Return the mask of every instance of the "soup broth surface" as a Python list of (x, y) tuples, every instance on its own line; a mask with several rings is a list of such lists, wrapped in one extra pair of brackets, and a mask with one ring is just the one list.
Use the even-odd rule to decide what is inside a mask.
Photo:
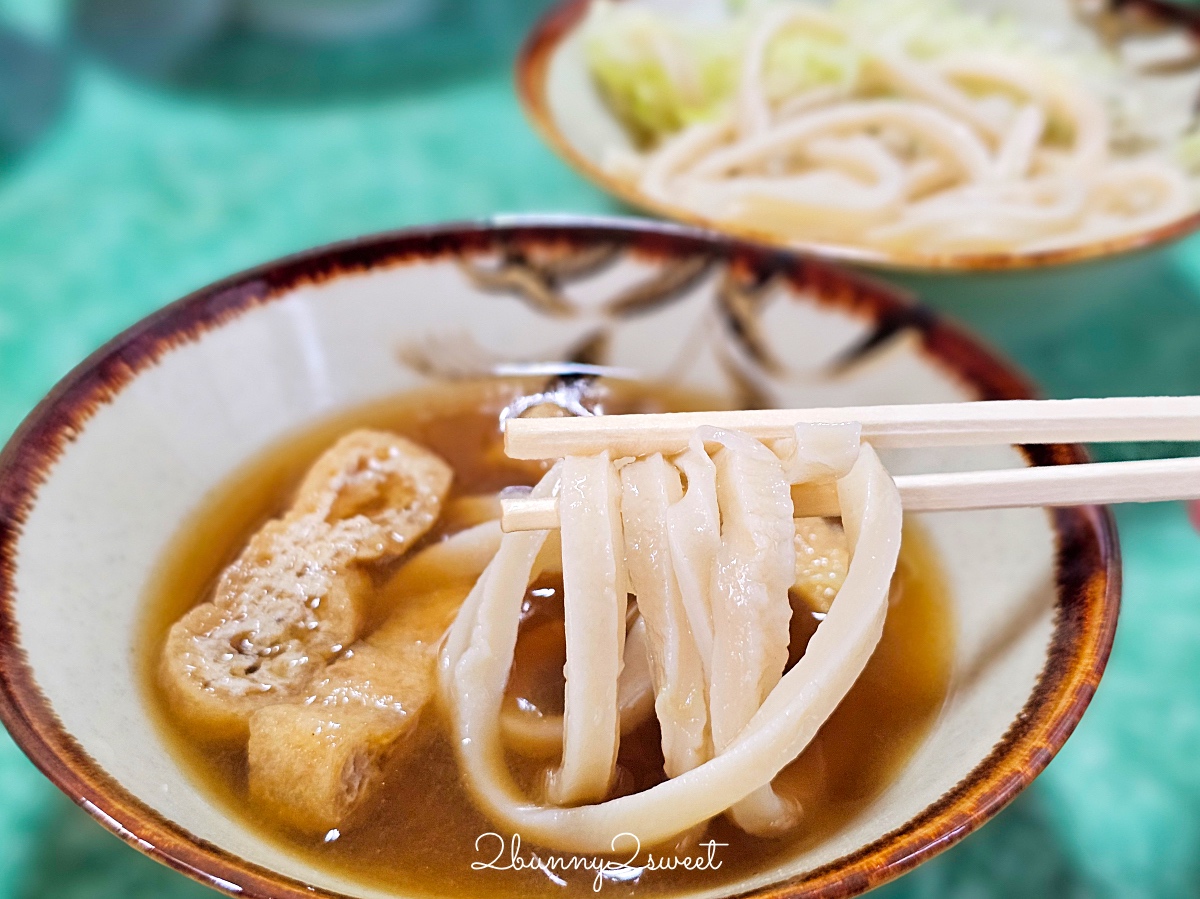
[[(210, 597), (222, 569), (236, 558), (253, 531), (288, 507), (292, 490), (314, 460), (344, 433), (363, 426), (399, 433), (441, 455), (456, 471), (450, 499), (536, 483), (546, 465), (509, 460), (503, 450), (497, 415), (510, 401), (540, 385), (509, 380), (467, 383), (423, 389), (341, 415), (290, 437), (256, 458), (215, 491), (175, 537), (148, 591), (144, 630), (138, 642), (144, 691), (163, 735), (184, 770), (229, 816), (316, 865), (362, 883), (403, 895), (474, 897), (594, 895), (596, 871), (512, 865), (513, 856), (572, 859), (572, 855), (515, 841), (477, 810), (462, 782), (445, 725), (435, 710), (423, 717), (416, 749), (398, 759), (379, 788), (343, 827), (317, 838), (265, 820), (248, 800), (246, 744), (214, 743), (173, 716), (155, 676), (166, 632), (187, 610)], [(938, 714), (949, 689), (952, 657), (950, 604), (934, 557), (919, 528), (908, 520), (884, 635), (862, 676), (807, 749), (774, 780), (778, 791), (801, 800), (805, 819), (794, 832), (780, 839), (753, 838), (720, 817), (711, 822), (699, 845), (650, 849), (657, 858), (708, 858), (703, 870), (649, 870), (645, 850), (630, 869), (604, 876), (603, 894), (652, 896), (719, 887), (775, 865), (829, 837), (863, 811), (897, 775)], [(548, 713), (562, 713), (561, 575), (531, 583), (510, 687)], [(613, 383), (603, 387), (600, 411), (611, 413), (716, 409), (712, 397), (662, 387)], [(657, 722), (652, 718), (620, 743), (618, 789), (645, 789), (664, 779)], [(510, 767), (520, 782), (533, 783), (554, 759), (535, 761), (510, 755)], [(808, 612), (793, 621), (793, 657), (820, 623)], [(437, 540), (465, 526), (446, 517), (421, 543)], [(377, 596), (379, 618), (396, 597)], [(612, 859), (628, 860), (630, 853), (623, 845)], [(381, 593), (388, 570), (376, 579)]]

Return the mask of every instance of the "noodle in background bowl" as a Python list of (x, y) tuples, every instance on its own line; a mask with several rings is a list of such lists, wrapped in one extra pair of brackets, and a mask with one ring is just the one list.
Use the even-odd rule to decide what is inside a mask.
[[(70, 374), (29, 417), (0, 456), (0, 718), (41, 770), (97, 820), (141, 851), (221, 891), (248, 897), (380, 897), (386, 894), (298, 858), (226, 815), (184, 773), (154, 726), (138, 685), (134, 648), (147, 585), (174, 533), (213, 488), (266, 447), (331, 415), (440, 379), (482, 374), (503, 363), (563, 359), (616, 365), (743, 404), (828, 405), (1014, 398), (1029, 395), (1024, 380), (986, 348), (888, 289), (811, 261), (677, 227), (610, 220), (522, 219), (377, 236), (302, 254), (230, 278), (169, 306), (117, 338)], [(1038, 774), (1067, 739), (1093, 695), (1111, 647), (1118, 612), (1119, 560), (1112, 518), (1100, 508), (1013, 510), (921, 516), (922, 524), (942, 562), (955, 614), (953, 683), (946, 707), (903, 771), (865, 812), (833, 837), (718, 892), (784, 897), (851, 895), (893, 878), (961, 839), (995, 814)], [(1008, 447), (897, 453), (885, 459), (894, 472), (1079, 462), (1084, 451), (1060, 445), (1024, 453)]]
[[(594, 183), (616, 197), (647, 212), (735, 236), (877, 268), (911, 272), (967, 272), (1035, 268), (1096, 259), (1163, 244), (1191, 233), (1200, 225), (1200, 209), (1159, 225), (1118, 236), (1044, 250), (971, 253), (886, 249), (802, 238), (788, 239), (775, 232), (705, 216), (694, 209), (647, 195), (632, 181), (616, 176), (605, 164), (610, 155), (634, 148), (627, 130), (601, 98), (586, 64), (582, 27), (594, 0), (563, 0), (531, 31), (518, 61), (516, 74), (519, 96), (534, 126), (551, 147)], [(1190, 116), (1200, 89), (1200, 13), (1156, 0), (1137, 0), (1111, 5), (1113, 11), (1094, 16), (1090, 25), (1077, 20), (1073, 10), (1108, 10), (1108, 0), (957, 0), (965, 10), (1008, 13), (1019, 24), (1065, 31), (1092, 28), (1109, 40), (1137, 39), (1148, 28), (1169, 28), (1196, 45), (1196, 52), (1168, 65), (1169, 76), (1189, 79), (1157, 94), (1154, 102), (1167, 105), (1172, 116)], [(727, 0), (700, 0), (686, 5), (665, 0), (620, 0), (622, 5), (636, 5), (683, 18), (711, 21), (722, 16)]]

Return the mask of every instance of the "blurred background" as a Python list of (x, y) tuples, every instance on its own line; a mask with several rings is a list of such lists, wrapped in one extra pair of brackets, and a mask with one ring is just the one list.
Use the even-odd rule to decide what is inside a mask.
[[(546, 4), (538, 0), (0, 0), (0, 442), (59, 377), (105, 340), (162, 304), (236, 270), (307, 247), (382, 229), (505, 212), (625, 212), (560, 163), (524, 123), (511, 86), (511, 62), (522, 35)], [(977, 835), (878, 894), (887, 897), (1200, 897), (1200, 540), (1181, 505), (1118, 510), (1126, 561), (1126, 598), (1117, 648), (1096, 700), (1073, 739), (1031, 790)], [(908, 278), (903, 283), (1013, 355), (1051, 396), (1200, 392), (1200, 239), (1148, 254), (1036, 275)], [(216, 895), (136, 853), (95, 824), (45, 781), (0, 731), (0, 899), (178, 899)]]

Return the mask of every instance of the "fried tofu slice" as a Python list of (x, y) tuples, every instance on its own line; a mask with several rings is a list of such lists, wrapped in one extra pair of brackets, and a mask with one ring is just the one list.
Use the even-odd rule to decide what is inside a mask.
[(312, 516), (288, 521), (271, 521), (253, 537), (243, 554), (222, 573), (213, 601), (196, 606), (169, 630), (161, 661), (159, 677), (173, 711), (215, 739), (243, 735), (249, 716), (265, 704), (281, 701), (303, 689), (326, 662), (356, 638), (361, 628), (363, 599), (370, 584), (366, 574), (350, 563), (352, 549), (331, 540), (328, 526)]
[(386, 432), (359, 430), (346, 435), (317, 460), (299, 486), (291, 516), (317, 515), (355, 543), (355, 560), (368, 562), (399, 557), (427, 532), (438, 517), (452, 480), (452, 470), (441, 458), (416, 444)]
[(174, 712), (216, 740), (245, 736), (250, 715), (264, 707), (300, 695), (334, 657), (360, 637), (371, 584), (366, 565), (395, 559), (424, 534), (436, 519), (450, 484), (452, 470), (439, 457), (396, 435), (360, 430), (345, 437), (318, 459), (302, 483), (293, 507), (283, 517), (269, 522), (251, 538), (243, 553), (221, 575), (211, 600), (194, 608), (170, 629), (161, 658), (159, 678)]
[(795, 580), (790, 591), (791, 597), (800, 599), (810, 611), (826, 613), (845, 580), (850, 560), (848, 540), (841, 525), (824, 518), (796, 518), (795, 523)]
[(343, 825), (361, 801), (380, 783), (389, 764), (417, 743), (415, 728), (436, 692), (436, 658), (440, 642), (465, 596), (466, 586), (439, 591), (405, 601), (380, 629), (353, 647), (346, 657), (330, 665), (303, 701), (270, 706), (255, 713), (251, 719), (248, 751), (251, 800), (279, 820), (302, 832), (321, 833)]

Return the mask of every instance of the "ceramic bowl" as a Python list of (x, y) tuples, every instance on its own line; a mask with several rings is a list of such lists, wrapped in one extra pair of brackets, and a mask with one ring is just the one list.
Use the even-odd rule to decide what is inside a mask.
[[(537, 131), (556, 152), (596, 185), (636, 208), (677, 221), (706, 227), (723, 233), (881, 269), (912, 271), (965, 272), (1019, 269), (1078, 262), (1151, 247), (1185, 236), (1200, 227), (1200, 211), (1145, 231), (1064, 248), (1035, 252), (1003, 252), (980, 254), (889, 252), (845, 244), (799, 239), (789, 240), (775, 233), (709, 219), (696, 211), (648, 197), (633, 183), (610, 172), (604, 162), (609, 153), (635, 149), (629, 135), (602, 100), (587, 69), (581, 27), (594, 0), (560, 0), (530, 32), (517, 62), (516, 78), (520, 100)], [(1187, 50), (1176, 48), (1180, 61), (1150, 71), (1171, 83), (1165, 89), (1167, 115), (1190, 121), (1200, 90), (1200, 13), (1181, 4), (1143, 0), (958, 0), (964, 8), (1003, 13), (1040, 30), (1064, 36), (1092, 30), (1085, 40), (1110, 47), (1120, 58), (1139, 58), (1134, 44), (1160, 32), (1174, 32)], [(727, 0), (696, 0), (682, 4), (668, 0), (621, 0), (705, 22), (727, 15)]]
[[(137, 849), (221, 891), (244, 897), (382, 897), (383, 893), (301, 860), (223, 813), (183, 771), (153, 724), (136, 678), (135, 647), (148, 581), (172, 536), (213, 489), (255, 454), (332, 413), (400, 393), (430, 379), (486, 372), (500, 362), (557, 359), (610, 364), (717, 393), (744, 405), (850, 405), (1027, 397), (1027, 383), (987, 348), (889, 289), (812, 261), (678, 227), (618, 220), (501, 220), (371, 237), (291, 257), (224, 280), (163, 309), (115, 339), (76, 369), (32, 412), (0, 456), (0, 719), (39, 768), (92, 816)], [(952, 694), (929, 734), (891, 786), (854, 821), (828, 840), (720, 892), (780, 897), (848, 896), (893, 878), (958, 841), (997, 813), (1043, 769), (1080, 720), (1102, 673), (1118, 618), (1119, 566), (1114, 524), (1104, 509), (1088, 508), (929, 514), (923, 520), (954, 597)], [(1080, 462), (1081, 448), (1055, 445), (1025, 452), (1009, 447), (896, 453), (886, 459), (894, 472)]]

